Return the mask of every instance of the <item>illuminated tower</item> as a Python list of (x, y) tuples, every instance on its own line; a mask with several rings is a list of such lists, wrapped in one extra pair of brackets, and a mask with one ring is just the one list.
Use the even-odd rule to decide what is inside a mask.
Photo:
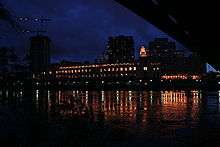
[(154, 60), (151, 54), (150, 50), (147, 49), (143, 46), (141, 46), (140, 50), (140, 54), (139, 63), (140, 63), (138, 76), (139, 78), (152, 79), (158, 79), (160, 75), (160, 67), (159, 63)]
[(141, 46), (140, 51), (140, 57), (142, 58), (151, 56), (150, 55), (150, 51), (143, 46)]
[(141, 46), (140, 51), (140, 63), (147, 63), (148, 59), (149, 61), (150, 55), (150, 51), (143, 46)]

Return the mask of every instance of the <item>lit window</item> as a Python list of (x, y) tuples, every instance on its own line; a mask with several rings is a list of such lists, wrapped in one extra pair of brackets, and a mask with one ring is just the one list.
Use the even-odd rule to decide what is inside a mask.
[(114, 68), (112, 68), (112, 71), (114, 71)]
[(108, 68), (108, 71), (110, 71), (110, 68)]
[(147, 71), (149, 69), (146, 67), (144, 67), (144, 70)]
[(120, 71), (123, 71), (123, 68), (120, 68)]
[(157, 70), (159, 70), (159, 67), (157, 67)]
[(136, 67), (134, 67), (134, 71), (136, 71)]
[(129, 67), (130, 72), (132, 69), (132, 67)]
[(100, 72), (102, 72), (102, 69), (100, 69)]
[(157, 69), (153, 68), (154, 71)]
[(125, 71), (127, 71), (127, 68), (125, 68)]

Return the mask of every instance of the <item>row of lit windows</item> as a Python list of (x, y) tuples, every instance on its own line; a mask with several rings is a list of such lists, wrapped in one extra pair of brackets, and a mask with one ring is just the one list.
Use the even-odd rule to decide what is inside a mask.
[[(126, 67), (116, 68), (112, 67), (114, 68), (103, 68), (99, 69), (100, 72), (107, 71), (136, 71), (137, 68), (135, 67)], [(74, 70), (66, 70), (56, 71), (56, 74), (63, 73), (85, 73), (93, 71), (90, 69), (76, 69)]]
[(160, 78), (168, 80), (183, 79), (187, 79), (187, 75), (165, 75)]
[(171, 75), (167, 76), (169, 75), (165, 75), (160, 78), (164, 79), (169, 80), (181, 79), (185, 79), (183, 80), (188, 79), (198, 80), (202, 78), (201, 77), (197, 75), (193, 75), (189, 76), (185, 75)]
[(153, 68), (154, 71), (159, 70), (159, 67), (155, 68)]
[[(84, 77), (82, 78), (87, 77), (85, 78), (92, 77), (113, 77), (111, 76), (119, 77), (130, 76), (130, 74), (113, 74), (115, 75), (109, 74), (101, 74), (99, 75), (95, 74), (92, 74), (88, 75), (76, 75), (78, 76), (74, 75), (76, 76), (72, 75), (56, 75), (57, 78), (65, 78), (63, 77), (68, 78), (75, 78)], [(132, 76), (136, 76), (136, 74), (132, 74)]]
[(76, 70), (68, 70), (56, 71), (56, 74), (61, 73), (79, 73), (83, 72), (88, 73), (86, 72), (91, 72), (91, 69), (76, 69), (78, 70), (74, 69)]
[[(111, 68), (103, 68), (99, 69), (100, 72), (104, 72), (109, 71), (107, 72), (116, 71), (136, 71), (137, 69), (137, 67), (125, 67), (117, 68), (113, 67)], [(71, 70), (66, 70), (56, 71), (56, 74), (61, 73), (85, 73), (93, 71), (90, 69), (77, 69), (73, 70), (73, 69)], [(154, 67), (153, 69), (154, 71), (159, 70), (159, 67)], [(146, 71), (148, 70), (148, 67), (145, 67), (143, 68), (145, 72)]]
[(191, 79), (197, 80), (201, 79), (201, 77), (197, 75), (194, 75), (190, 77), (193, 78)]
[[(154, 66), (153, 71), (159, 70), (161, 68), (157, 67), (155, 67)], [(143, 70), (146, 71), (148, 70), (148, 67), (144, 67)]]
[(97, 65), (99, 64), (95, 65), (96, 64), (90, 65), (76, 66), (61, 67), (58, 69), (71, 69), (80, 68), (84, 68), (99, 67), (113, 66), (117, 66), (128, 65), (126, 66), (130, 65), (134, 65), (134, 63), (123, 63), (121, 64), (101, 64)]
[(136, 71), (136, 67), (126, 67), (122, 68), (124, 67), (118, 68), (116, 68), (112, 67), (114, 68), (110, 68), (104, 69), (106, 68), (102, 69), (101, 67), (100, 72), (107, 71)]

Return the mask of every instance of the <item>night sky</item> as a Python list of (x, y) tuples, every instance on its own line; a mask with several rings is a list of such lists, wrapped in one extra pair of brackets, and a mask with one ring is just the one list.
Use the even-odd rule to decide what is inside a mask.
[[(167, 35), (140, 17), (112, 0), (0, 0), (15, 18), (16, 17), (49, 18), (53, 21), (44, 24), (42, 26), (33, 21), (23, 22), (19, 22), (19, 24), (30, 30), (36, 30), (38, 29), (47, 30), (47, 34), (51, 39), (53, 43), (51, 52), (52, 56), (52, 62), (56, 62), (63, 59), (75, 61), (93, 61), (104, 52), (108, 37), (114, 35), (131, 35), (135, 38), (136, 55), (138, 52), (138, 48), (142, 45), (147, 45), (149, 41), (153, 40), (156, 37), (169, 37)], [(32, 34), (27, 34), (17, 33), (10, 28), (7, 24), (0, 20), (0, 27), (2, 34), (0, 40), (0, 47), (5, 45), (14, 47), (19, 55), (24, 55), (27, 51), (29, 44), (28, 39)], [(184, 47), (178, 43), (178, 49), (184, 49)]]

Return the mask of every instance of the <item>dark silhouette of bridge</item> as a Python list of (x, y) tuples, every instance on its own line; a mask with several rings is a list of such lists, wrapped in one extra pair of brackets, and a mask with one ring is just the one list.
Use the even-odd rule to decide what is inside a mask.
[(220, 68), (220, 59), (218, 56), (218, 51), (220, 44), (218, 39), (220, 34), (220, 27), (218, 19), (219, 17), (219, 10), (218, 6), (217, 1), (210, 1), (210, 2), (198, 0), (134, 0), (114, 0), (131, 10), (138, 15), (142, 17), (163, 31), (171, 36), (191, 50), (191, 51), (196, 52), (202, 57), (204, 61), (208, 62), (213, 65), (218, 69)]

